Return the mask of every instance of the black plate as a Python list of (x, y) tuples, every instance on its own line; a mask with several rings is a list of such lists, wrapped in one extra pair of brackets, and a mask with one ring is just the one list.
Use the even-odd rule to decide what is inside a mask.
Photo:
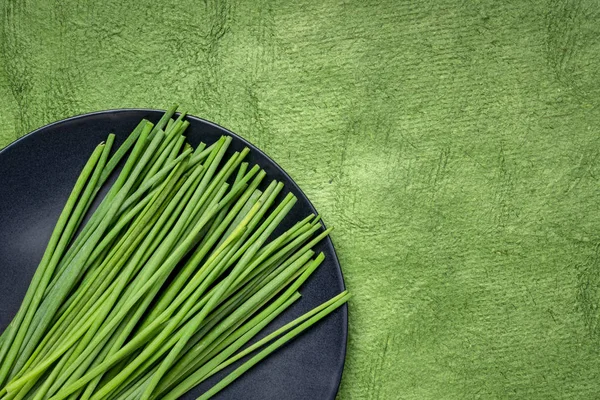
[[(45, 126), (16, 141), (0, 152), (0, 330), (2, 332), (16, 313), (48, 241), (55, 223), (81, 169), (96, 145), (111, 132), (116, 134), (115, 145), (119, 145), (143, 117), (156, 122), (164, 112), (156, 110), (127, 109), (98, 112), (74, 117)], [(264, 360), (215, 397), (219, 399), (260, 399), (315, 400), (335, 398), (341, 377), (345, 358), (347, 335), (347, 310), (346, 305)], [(268, 178), (285, 182), (285, 191), (292, 191), (299, 199), (286, 221), (288, 225), (316, 210), (309, 200), (285, 171), (261, 151), (235, 134), (217, 125), (195, 117), (187, 117), (191, 124), (187, 131), (188, 141), (195, 146), (201, 141), (210, 144), (225, 134), (233, 137), (231, 152), (247, 146), (252, 150), (248, 161), (259, 164), (267, 173)], [(326, 260), (301, 289), (302, 298), (269, 325), (261, 337), (344, 290), (344, 283), (340, 267), (331, 240), (327, 238), (315, 250), (325, 252)], [(233, 366), (187, 394), (184, 399), (194, 399), (231, 370)]]

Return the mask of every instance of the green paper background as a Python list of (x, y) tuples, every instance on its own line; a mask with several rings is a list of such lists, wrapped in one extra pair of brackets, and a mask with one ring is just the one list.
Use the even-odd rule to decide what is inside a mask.
[(600, 4), (596, 1), (264, 1), (0, 0), (0, 147), (42, 125), (80, 113), (122, 107), (164, 108), (176, 101), (192, 114), (215, 121), (255, 143), (283, 166), (305, 191), (329, 225), (336, 226), (333, 237), (351, 293), (348, 358), (338, 399), (592, 399), (600, 393), (600, 234), (599, 182), (600, 176)]

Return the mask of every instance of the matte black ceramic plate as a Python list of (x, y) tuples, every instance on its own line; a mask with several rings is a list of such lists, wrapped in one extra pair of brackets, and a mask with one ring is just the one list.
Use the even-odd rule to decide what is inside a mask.
[[(162, 111), (127, 109), (93, 113), (71, 118), (45, 126), (16, 141), (0, 152), (0, 331), (4, 330), (17, 311), (32, 276), (40, 260), (55, 223), (81, 169), (95, 146), (111, 132), (116, 134), (115, 145), (119, 145), (143, 117), (155, 122), (162, 116)], [(344, 306), (256, 366), (214, 398), (221, 399), (263, 399), (309, 400), (334, 399), (339, 385), (344, 363), (347, 334), (347, 310)], [(269, 180), (276, 179), (285, 183), (285, 192), (291, 191), (299, 198), (282, 229), (287, 229), (292, 223), (315, 211), (308, 199), (290, 177), (269, 157), (240, 137), (219, 126), (195, 117), (187, 117), (191, 124), (187, 131), (188, 141), (195, 146), (201, 141), (211, 144), (224, 134), (233, 136), (231, 152), (250, 146), (251, 152), (248, 161), (259, 164), (267, 172)], [(302, 298), (268, 326), (261, 337), (342, 291), (344, 286), (341, 270), (331, 241), (327, 238), (315, 250), (325, 252), (326, 260), (301, 289)], [(194, 399), (233, 368), (227, 370), (187, 394), (184, 399)]]

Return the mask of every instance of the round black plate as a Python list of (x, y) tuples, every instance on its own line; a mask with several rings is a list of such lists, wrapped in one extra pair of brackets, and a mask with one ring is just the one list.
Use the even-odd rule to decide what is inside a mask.
[[(35, 270), (41, 258), (55, 223), (81, 169), (96, 145), (112, 132), (116, 134), (115, 145), (119, 145), (143, 117), (156, 123), (163, 111), (140, 109), (125, 109), (99, 112), (74, 117), (45, 126), (16, 141), (0, 152), (0, 331), (4, 330), (17, 311)], [(264, 360), (215, 397), (219, 399), (260, 399), (315, 400), (335, 398), (343, 370), (347, 337), (347, 309), (345, 305)], [(187, 131), (188, 141), (195, 146), (202, 140), (209, 145), (225, 134), (233, 137), (231, 152), (247, 146), (252, 150), (247, 161), (259, 164), (267, 173), (268, 178), (281, 181), (286, 184), (284, 192), (291, 191), (298, 197), (298, 202), (286, 219), (288, 225), (316, 210), (291, 178), (271, 159), (251, 144), (233, 133), (217, 125), (195, 117), (187, 117), (191, 124)], [(324, 251), (326, 260), (301, 289), (302, 298), (266, 328), (261, 337), (344, 290), (343, 276), (331, 240), (327, 239), (317, 246), (316, 251)], [(194, 399), (235, 367), (233, 366), (186, 394), (185, 399)]]

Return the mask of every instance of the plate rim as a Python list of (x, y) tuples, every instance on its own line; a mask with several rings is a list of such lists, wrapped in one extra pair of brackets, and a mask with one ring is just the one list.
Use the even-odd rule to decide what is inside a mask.
[[(4, 147), (0, 149), (0, 157), (12, 148), (20, 144), (30, 137), (43, 131), (48, 128), (65, 123), (97, 115), (110, 114), (115, 114), (134, 111), (139, 112), (155, 113), (156, 112), (163, 113), (167, 110), (148, 108), (134, 108), (119, 108), (88, 112), (79, 114), (46, 124), (27, 133), (11, 142)], [(249, 141), (238, 134), (221, 125), (203, 118), (187, 113), (185, 117), (210, 126), (219, 130), (241, 141), (253, 151), (258, 152), (272, 163), (295, 187), (298, 191), (304, 195), (312, 212), (318, 215), (317, 211), (310, 199), (290, 175), (272, 158), (265, 152)], [(332, 394), (331, 400), (334, 400), (339, 392), (346, 362), (348, 343), (348, 302), (341, 307), (342, 313), (342, 338), (343, 342), (342, 361), (337, 376), (337, 386), (335, 390)], [(338, 282), (345, 291), (346, 287), (342, 268), (332, 239), (329, 234), (326, 239), (329, 243), (333, 252), (338, 272), (337, 276)], [(326, 228), (325, 222), (321, 220), (324, 228)], [(181, 115), (179, 111), (173, 115)]]

